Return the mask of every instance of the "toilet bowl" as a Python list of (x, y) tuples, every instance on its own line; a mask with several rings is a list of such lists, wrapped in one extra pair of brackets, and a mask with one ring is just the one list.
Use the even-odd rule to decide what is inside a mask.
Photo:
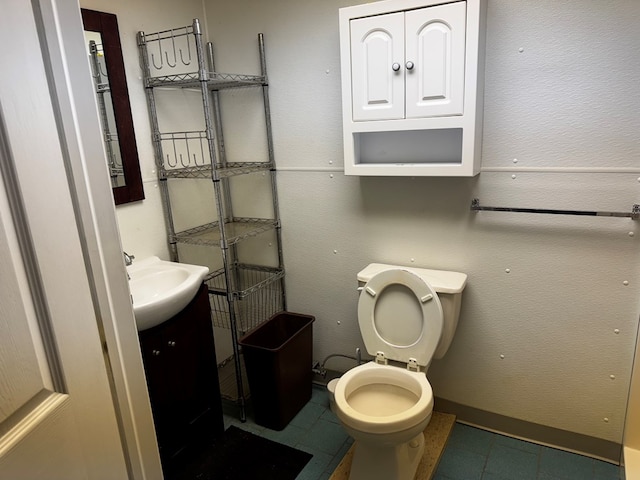
[(356, 441), (349, 479), (412, 480), (424, 450), (424, 430), (430, 421), (433, 409), (433, 392), (424, 372), (433, 358), (440, 358), (449, 347), (458, 319), (461, 293), (466, 283), (466, 274), (379, 264), (371, 264), (358, 275), (361, 284), (358, 308), (358, 322), (366, 349), (376, 360), (354, 367), (328, 386), (332, 400), (332, 408), (345, 429)]
[[(424, 374), (386, 365), (379, 365), (374, 362), (369, 362), (347, 372), (336, 385), (335, 396), (337, 415), (347, 430), (355, 432), (354, 439), (360, 432), (366, 435), (380, 435), (380, 442), (386, 442), (385, 436), (406, 436), (418, 424), (430, 417), (433, 407), (433, 395), (431, 387)], [(416, 434), (409, 436), (408, 440)]]

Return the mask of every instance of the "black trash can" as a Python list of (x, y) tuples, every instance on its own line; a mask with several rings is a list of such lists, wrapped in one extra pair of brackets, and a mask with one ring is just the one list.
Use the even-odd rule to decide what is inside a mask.
[(311, 398), (312, 382), (312, 328), (313, 316), (288, 312), (280, 312), (242, 337), (238, 342), (242, 346), (256, 423), (274, 430), (282, 430)]

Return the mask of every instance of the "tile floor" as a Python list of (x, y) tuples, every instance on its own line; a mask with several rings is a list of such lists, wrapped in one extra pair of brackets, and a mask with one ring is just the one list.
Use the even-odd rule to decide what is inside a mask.
[(434, 480), (607, 480), (624, 480), (623, 469), (611, 464), (586, 457), (496, 434), (461, 424), (456, 423), (436, 473)]
[[(605, 462), (518, 440), (456, 423), (433, 480), (624, 480), (623, 469)], [(327, 480), (351, 446), (353, 441), (344, 431), (336, 417), (329, 409), (327, 393), (323, 387), (314, 386), (311, 400), (284, 430), (278, 432), (260, 426), (254, 423), (249, 412), (247, 423), (240, 422), (231, 410), (226, 410), (229, 414), (225, 413), (225, 427), (233, 425), (258, 435), (312, 453), (313, 457), (299, 475), (296, 480)]]
[(224, 414), (225, 428), (234, 425), (258, 435), (310, 453), (314, 456), (298, 476), (296, 480), (325, 480), (329, 478), (353, 443), (352, 439), (346, 434), (339, 421), (329, 408), (329, 403), (326, 388), (314, 386), (311, 400), (288, 425), (283, 431), (276, 431), (254, 424), (249, 410), (247, 422), (243, 423), (239, 421), (237, 416)]

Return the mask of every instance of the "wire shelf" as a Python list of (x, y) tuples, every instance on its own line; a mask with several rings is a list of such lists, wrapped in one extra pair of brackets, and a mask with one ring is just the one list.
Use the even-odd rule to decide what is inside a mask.
[[(210, 90), (216, 90), (245, 87), (262, 86), (267, 84), (266, 75), (253, 75), (215, 72), (200, 68), (204, 65), (199, 65), (196, 56), (199, 46), (196, 37), (201, 38), (200, 22), (194, 18), (194, 24), (153, 33), (139, 32), (138, 37), (138, 45), (143, 48), (145, 58), (150, 70), (145, 79), (145, 86), (149, 88), (164, 87), (200, 88), (202, 80), (206, 82)], [(155, 74), (151, 76), (151, 68)]]
[[(162, 144), (163, 156), (161, 171), (164, 178), (212, 178), (212, 167), (206, 131), (185, 131), (183, 132), (168, 132), (156, 134), (155, 140)], [(214, 163), (217, 178), (222, 178), (274, 169), (274, 162), (246, 162), (241, 162)]]
[[(206, 82), (209, 89), (214, 91), (227, 89), (251, 87), (255, 87), (267, 85), (267, 81), (266, 77), (259, 75), (252, 75), (216, 72), (208, 72)], [(145, 83), (147, 88), (166, 87), (199, 88), (202, 81), (198, 72), (189, 72), (148, 78)]]
[[(273, 219), (247, 218), (235, 218), (225, 222), (225, 230), (227, 245), (231, 246), (249, 237), (255, 236), (264, 232), (277, 228), (278, 222)], [(195, 245), (216, 246), (221, 246), (220, 226), (218, 221), (176, 233), (169, 239), (179, 243)]]
[(155, 140), (161, 143), (164, 155), (162, 168), (164, 172), (168, 172), (177, 169), (196, 167), (196, 168), (209, 167), (209, 169), (211, 164), (207, 141), (207, 136), (205, 131), (186, 131), (182, 132), (176, 132), (156, 133)]
[[(225, 165), (220, 164), (216, 164), (215, 169), (216, 169), (218, 178), (223, 178), (247, 174), (274, 169), (275, 165), (271, 162), (230, 162)], [(211, 165), (196, 166), (181, 168), (165, 169), (164, 174), (166, 178), (194, 178), (211, 179), (212, 173)]]
[[(282, 300), (282, 282), (278, 282), (284, 275), (284, 269), (241, 264), (236, 266), (230, 274), (229, 278), (236, 286), (233, 294), (235, 298), (234, 307), (236, 318), (236, 330), (240, 336), (267, 320), (273, 315), (283, 309)], [(209, 294), (213, 324), (217, 327), (231, 329), (231, 325), (224, 270), (220, 269), (211, 273), (205, 280), (209, 288)]]

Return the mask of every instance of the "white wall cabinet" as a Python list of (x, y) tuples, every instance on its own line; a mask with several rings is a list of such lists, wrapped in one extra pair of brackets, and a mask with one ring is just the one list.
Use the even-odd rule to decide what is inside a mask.
[(409, 175), (472, 176), (479, 172), (480, 165), (482, 122), (482, 92), (485, 0), (470, 0), (445, 3), (441, 1), (388, 0), (340, 9), (340, 15), (345, 163), (345, 173), (349, 175)]

